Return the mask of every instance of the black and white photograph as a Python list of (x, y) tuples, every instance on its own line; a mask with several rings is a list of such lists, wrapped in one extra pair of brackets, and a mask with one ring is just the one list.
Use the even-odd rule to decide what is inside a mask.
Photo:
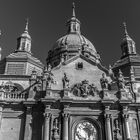
[(140, 140), (140, 0), (0, 0), (0, 140)]

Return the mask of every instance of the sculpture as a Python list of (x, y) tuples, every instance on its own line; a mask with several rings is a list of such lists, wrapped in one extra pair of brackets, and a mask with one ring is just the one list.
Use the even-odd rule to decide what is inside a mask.
[(90, 86), (89, 81), (85, 80), (80, 83), (75, 84), (71, 90), (73, 93), (75, 95), (79, 97), (88, 97), (86, 96), (90, 95), (94, 96), (99, 92), (97, 88), (94, 84), (91, 84)]
[(102, 89), (108, 89), (108, 78), (107, 80), (106, 76), (104, 72), (102, 75), (102, 79), (101, 77), (100, 82)]
[(120, 133), (119, 122), (117, 118), (114, 123), (115, 124), (114, 137), (115, 140), (122, 140), (122, 137)]
[(69, 80), (66, 74), (67, 73), (64, 73), (64, 77), (62, 79), (63, 84), (63, 88), (69, 88)]
[(47, 88), (51, 88), (51, 85), (55, 83), (54, 78), (53, 80), (53, 75), (50, 71), (48, 74), (47, 72), (47, 79), (46, 77), (47, 81), (46, 84), (47, 82)]
[(120, 89), (125, 89), (125, 81), (121, 71), (120, 69), (119, 72), (117, 79), (117, 84), (119, 89), (122, 90)]

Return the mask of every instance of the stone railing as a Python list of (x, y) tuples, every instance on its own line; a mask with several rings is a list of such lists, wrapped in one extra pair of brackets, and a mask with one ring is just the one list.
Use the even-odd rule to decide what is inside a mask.
[(8, 92), (0, 91), (0, 100), (23, 100), (27, 99), (27, 94), (26, 93), (12, 92)]

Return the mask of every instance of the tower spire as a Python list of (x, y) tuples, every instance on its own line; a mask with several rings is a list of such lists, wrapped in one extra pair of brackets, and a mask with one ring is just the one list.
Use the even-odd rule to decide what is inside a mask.
[(124, 30), (125, 36), (128, 37), (127, 26), (126, 27), (126, 22), (123, 22)]
[(136, 50), (135, 43), (131, 37), (129, 35), (127, 31), (127, 27), (125, 22), (123, 22), (124, 30), (124, 36), (123, 40), (121, 44), (122, 53), (122, 57), (123, 57), (133, 54), (133, 55), (136, 54)]
[(29, 20), (27, 17), (26, 21), (25, 32), (28, 32), (28, 28)]
[(72, 16), (67, 22), (68, 29), (68, 33), (80, 33), (78, 34), (82, 33), (80, 31), (80, 21), (76, 18), (75, 9), (75, 4), (73, 1), (72, 6)]
[(72, 17), (76, 17), (75, 10), (75, 3), (73, 1), (72, 6)]
[(28, 28), (28, 22), (29, 24), (28, 20), (29, 21), (27, 17), (26, 22), (26, 23), (24, 31), (17, 40), (17, 50), (20, 51), (25, 51), (31, 53), (31, 36), (29, 35)]

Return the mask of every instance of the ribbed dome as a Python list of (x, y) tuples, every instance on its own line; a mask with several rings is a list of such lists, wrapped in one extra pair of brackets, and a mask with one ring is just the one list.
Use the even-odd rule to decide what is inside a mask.
[(67, 46), (67, 48), (71, 47), (75, 47), (75, 49), (76, 49), (80, 48), (79, 49), (84, 45), (88, 46), (86, 47), (95, 52), (96, 52), (96, 50), (92, 43), (86, 38), (82, 35), (77, 33), (71, 33), (69, 34), (68, 34), (64, 36), (57, 40), (53, 47), (53, 49), (61, 48), (62, 47)]
[(81, 34), (80, 25), (81, 25), (80, 21), (76, 18), (75, 11), (75, 7), (73, 4), (73, 9), (72, 16), (67, 22), (67, 28), (68, 26), (67, 34), (56, 41), (54, 45), (53, 44), (53, 48), (49, 51), (47, 59), (46, 59), (48, 64), (49, 62), (53, 67), (57, 66), (60, 62), (65, 62), (65, 61), (70, 59), (75, 56), (79, 55), (83, 55), (96, 63), (100, 63), (100, 57), (98, 53), (97, 53), (95, 48), (93, 44), (86, 38)]

